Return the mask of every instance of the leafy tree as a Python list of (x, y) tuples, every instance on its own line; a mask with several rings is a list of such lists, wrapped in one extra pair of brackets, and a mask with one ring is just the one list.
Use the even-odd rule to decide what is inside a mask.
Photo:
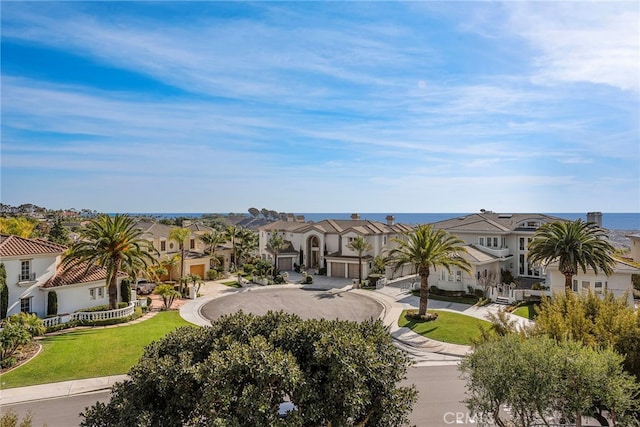
[(86, 227), (79, 230), (80, 240), (72, 245), (62, 264), (66, 268), (71, 268), (83, 264), (87, 265), (87, 271), (93, 264), (107, 269), (107, 278), (109, 298), (109, 309), (116, 309), (118, 301), (117, 275), (123, 266), (137, 264), (147, 266), (155, 261), (152, 254), (156, 252), (151, 244), (143, 238), (143, 231), (135, 227), (134, 219), (126, 215), (116, 215), (112, 216), (102, 215), (90, 220)]
[(278, 273), (278, 256), (280, 252), (288, 246), (288, 244), (278, 232), (272, 232), (270, 237), (267, 243), (268, 248), (273, 252), (274, 256), (274, 262), (273, 277), (275, 278)]
[(170, 231), (169, 235), (169, 239), (177, 242), (179, 246), (180, 252), (181, 261), (180, 266), (180, 278), (184, 277), (184, 271), (185, 249), (186, 243), (191, 235), (191, 230), (187, 228), (175, 228)]
[(640, 380), (640, 313), (627, 305), (625, 296), (617, 299), (608, 291), (602, 298), (595, 294), (576, 294), (572, 292), (565, 295), (555, 293), (553, 299), (544, 298), (540, 305), (533, 330), (533, 334), (546, 335), (556, 340), (573, 339), (593, 348), (611, 347), (624, 356), (624, 366), (627, 371), (633, 374)]
[(0, 366), (5, 367), (10, 366), (15, 363), (15, 359), (11, 356), (22, 346), (30, 343), (35, 336), (41, 335), (46, 331), (43, 322), (37, 315), (22, 312), (17, 314), (10, 316), (3, 321), (0, 333)]
[[(357, 322), (316, 320), (303, 320), (297, 316), (281, 312), (258, 316), (240, 312), (217, 320), (208, 328), (184, 327), (149, 345), (137, 365), (130, 370), (127, 380), (115, 386), (109, 404), (98, 403), (85, 411), (82, 426), (156, 426), (321, 426), (396, 426), (405, 424), (416, 397), (415, 388), (397, 386), (405, 378), (410, 359), (395, 346), (381, 321)], [(298, 408), (283, 419), (278, 417), (278, 406), (285, 400), (289, 400)]]
[(181, 293), (175, 290), (173, 285), (167, 284), (163, 284), (155, 287), (153, 293), (160, 296), (163, 301), (163, 305), (165, 310), (169, 310), (177, 297), (178, 299), (181, 295)]
[(362, 282), (362, 258), (364, 253), (372, 249), (372, 245), (368, 243), (366, 239), (360, 235), (353, 239), (347, 246), (350, 250), (357, 252), (358, 256), (358, 269), (359, 267), (358, 274), (359, 284), (363, 283)]
[(129, 278), (125, 278), (121, 281), (120, 285), (122, 302), (127, 303), (127, 305), (130, 301), (131, 299), (131, 279)]
[[(464, 401), (471, 412), (484, 422), (492, 422), (500, 426), (526, 426), (548, 424), (550, 418), (567, 419), (579, 426), (583, 415), (595, 415), (598, 404), (607, 407), (613, 419), (623, 423), (628, 420), (637, 405), (638, 384), (621, 367), (622, 356), (609, 349), (592, 349), (574, 341), (557, 341), (545, 336), (525, 338), (517, 334), (509, 334), (497, 340), (485, 342), (477, 346), (472, 353), (467, 354), (461, 363), (460, 368), (467, 383), (468, 398)], [(501, 405), (508, 405), (511, 409), (509, 421), (500, 410)]]
[(26, 217), (13, 217), (9, 218), (0, 218), (0, 233), (5, 234), (14, 235), (25, 238), (29, 238), (33, 237), (35, 227), (37, 222), (33, 219)]
[(4, 319), (6, 317), (8, 309), (9, 291), (6, 279), (7, 278), (6, 273), (6, 269), (4, 263), (0, 263), (0, 319)]
[(257, 218), (260, 214), (260, 210), (254, 207), (250, 207), (248, 210), (249, 214), (254, 218)]
[(586, 274), (588, 266), (597, 274), (600, 269), (608, 276), (612, 274), (615, 261), (612, 257), (614, 250), (613, 246), (605, 240), (607, 231), (590, 223), (586, 223), (579, 219), (574, 221), (558, 221), (545, 224), (537, 229), (529, 246), (528, 257), (532, 263), (541, 262), (547, 264), (555, 261), (559, 261), (559, 269), (565, 277), (565, 289), (570, 292), (572, 288), (572, 277), (578, 273), (578, 267)]
[(32, 427), (33, 414), (30, 409), (21, 420), (17, 413), (11, 409), (3, 412), (0, 418), (0, 427)]
[(58, 302), (57, 295), (56, 291), (49, 291), (47, 294), (47, 315), (50, 316), (56, 316), (58, 312)]
[(69, 233), (66, 227), (63, 226), (61, 218), (58, 217), (54, 222), (48, 234), (48, 240), (61, 245), (68, 245), (70, 242)]
[(421, 279), (420, 300), (418, 315), (425, 316), (427, 308), (429, 288), (428, 281), (431, 268), (443, 267), (450, 271), (453, 265), (469, 272), (471, 267), (468, 261), (459, 255), (466, 252), (463, 241), (443, 230), (433, 228), (429, 225), (421, 225), (406, 236), (406, 240), (396, 238), (392, 240), (398, 245), (389, 252), (388, 260), (396, 271), (406, 264), (412, 265), (418, 273)]

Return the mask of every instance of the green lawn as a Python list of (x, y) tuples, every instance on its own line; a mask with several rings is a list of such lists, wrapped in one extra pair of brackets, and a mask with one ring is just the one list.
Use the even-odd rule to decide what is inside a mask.
[(529, 304), (531, 305), (527, 305), (519, 307), (511, 313), (530, 320), (535, 320), (535, 318), (537, 314), (535, 310), (538, 306), (538, 304)]
[(235, 280), (233, 281), (220, 282), (224, 285), (227, 286), (234, 288), (240, 288), (242, 287), (238, 284), (237, 280)]
[(127, 373), (131, 366), (135, 364), (142, 354), (143, 348), (149, 343), (162, 337), (179, 326), (191, 325), (182, 319), (177, 311), (159, 312), (152, 318), (133, 325), (109, 328), (97, 328), (66, 333), (61, 335), (47, 337), (40, 341), (44, 347), (38, 356), (26, 364), (8, 373), (2, 375), (1, 384), (2, 388), (9, 388), (86, 378), (100, 377)]
[(437, 320), (428, 322), (419, 322), (405, 318), (407, 310), (404, 310), (400, 317), (398, 323), (399, 327), (407, 327), (419, 334), (431, 339), (439, 341), (457, 344), (470, 345), (473, 339), (480, 339), (480, 327), (487, 329), (491, 326), (490, 322), (478, 319), (458, 313), (442, 310), (429, 310), (430, 313), (438, 313), (439, 316)]

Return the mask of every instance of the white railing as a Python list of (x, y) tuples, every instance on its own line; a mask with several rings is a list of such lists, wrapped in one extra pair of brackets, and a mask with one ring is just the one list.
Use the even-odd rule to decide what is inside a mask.
[(130, 316), (135, 313), (136, 302), (131, 302), (128, 306), (123, 308), (112, 310), (92, 312), (77, 312), (67, 315), (60, 315), (55, 317), (43, 319), (44, 326), (49, 327), (72, 321), (95, 321), (117, 319)]

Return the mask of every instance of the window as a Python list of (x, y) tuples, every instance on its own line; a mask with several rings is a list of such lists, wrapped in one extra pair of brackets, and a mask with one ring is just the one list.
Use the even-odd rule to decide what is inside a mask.
[(524, 274), (525, 261), (525, 257), (524, 254), (520, 254), (519, 257), (519, 274), (522, 275)]
[(524, 238), (520, 238), (519, 241), (519, 249), (522, 251), (526, 250), (525, 249), (525, 240)]
[(487, 240), (487, 247), (492, 247), (492, 239), (491, 237), (487, 237), (486, 242)]
[(90, 296), (90, 300), (95, 300), (96, 298), (96, 288), (90, 288), (89, 291)]
[(166, 252), (166, 241), (164, 240), (163, 239), (160, 243), (160, 251), (164, 252), (165, 250)]
[(496, 248), (500, 247), (498, 245), (498, 239), (499, 238), (495, 237), (493, 239), (493, 246)]
[(103, 298), (104, 296), (104, 289), (103, 287), (99, 287), (97, 292), (98, 294), (98, 298)]
[(480, 237), (479, 240), (479, 244), (480, 246), (484, 246), (484, 237)]
[(576, 292), (578, 291), (578, 281), (575, 279), (573, 279), (573, 291)]
[(190, 249), (195, 249), (195, 239), (190, 239)]
[(383, 246), (387, 244), (387, 236), (383, 236), (383, 242), (382, 244)]
[(461, 282), (462, 280), (462, 272), (461, 270), (457, 270), (456, 273), (456, 282)]
[(502, 237), (501, 240), (501, 248), (507, 248), (506, 238), (504, 237)]
[(21, 261), (21, 269), (19, 281), (25, 281), (34, 280), (35, 278), (36, 277), (32, 277), (31, 270), (31, 260), (25, 260)]
[(588, 281), (582, 281), (581, 283), (581, 287), (583, 292), (588, 292), (590, 287), (590, 282)]
[(20, 310), (21, 312), (30, 313), (31, 311), (31, 297), (27, 297), (29, 298), (21, 298), (20, 301)]
[(598, 281), (594, 283), (594, 290), (596, 294), (602, 294), (603, 288), (603, 283)]

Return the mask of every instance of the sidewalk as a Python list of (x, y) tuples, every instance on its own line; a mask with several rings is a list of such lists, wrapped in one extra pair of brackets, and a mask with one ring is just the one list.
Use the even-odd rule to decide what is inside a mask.
[[(376, 300), (384, 307), (380, 318), (388, 328), (392, 337), (402, 343), (425, 352), (461, 357), (470, 351), (470, 347), (436, 341), (421, 336), (406, 328), (400, 328), (396, 322), (404, 309), (418, 308), (419, 298), (402, 290), (397, 282), (374, 291), (356, 289), (351, 291)], [(0, 390), (0, 406), (37, 400), (57, 398), (110, 389), (113, 384), (126, 378), (126, 375), (114, 376), (79, 380)], [(273, 285), (268, 287), (252, 286), (238, 289), (222, 285), (221, 282), (230, 280), (209, 281), (200, 288), (200, 297), (194, 300), (183, 301), (179, 304), (180, 314), (187, 321), (200, 326), (208, 326), (211, 322), (200, 315), (200, 308), (213, 299), (240, 292), (250, 292), (277, 287), (327, 289), (351, 289), (350, 280), (330, 278), (323, 276), (314, 276), (314, 283), (310, 285)], [(477, 307), (461, 304), (430, 300), (429, 308), (455, 311), (484, 320), (487, 313), (497, 311), (501, 306), (492, 304), (482, 307)], [(511, 319), (517, 320), (519, 324), (526, 324), (530, 321), (510, 314)], [(152, 311), (135, 322), (139, 322), (151, 317), (158, 312)], [(294, 282), (299, 281), (296, 275), (290, 274), (290, 280)]]

